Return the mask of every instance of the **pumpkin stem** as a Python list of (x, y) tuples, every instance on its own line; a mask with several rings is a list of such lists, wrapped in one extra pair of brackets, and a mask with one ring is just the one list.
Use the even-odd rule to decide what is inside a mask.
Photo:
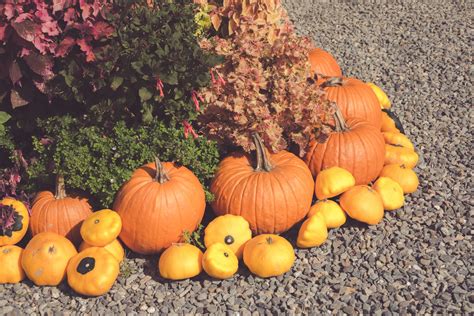
[(163, 184), (165, 182), (170, 180), (170, 179), (165, 170), (162, 163), (161, 162), (158, 157), (155, 157), (155, 164), (156, 170), (155, 181), (157, 181), (161, 184)]
[(56, 199), (62, 199), (67, 197), (65, 186), (65, 182), (64, 177), (62, 174), (58, 174), (56, 177), (55, 196)]
[(268, 244), (272, 244), (273, 242), (273, 240), (271, 236), (269, 236), (269, 238), (268, 236), (266, 240)]
[(349, 130), (349, 129), (346, 123), (342, 114), (342, 113), (338, 107), (337, 106), (334, 115), (336, 127), (336, 132), (344, 132)]
[(342, 86), (343, 84), (343, 78), (341, 77), (329, 77), (325, 82), (321, 84), (321, 88), (332, 87)]
[(264, 171), (268, 172), (272, 170), (272, 166), (269, 160), (267, 152), (265, 147), (263, 144), (262, 140), (258, 134), (253, 132), (252, 137), (256, 148), (257, 160), (257, 165), (255, 169), (255, 171)]

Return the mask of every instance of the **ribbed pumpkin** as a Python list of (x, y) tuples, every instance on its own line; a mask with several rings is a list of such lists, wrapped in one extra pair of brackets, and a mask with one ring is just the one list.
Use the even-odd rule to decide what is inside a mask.
[(335, 129), (324, 142), (313, 140), (310, 144), (305, 160), (315, 178), (321, 170), (335, 166), (343, 168), (349, 171), (354, 177), (357, 184), (367, 184), (376, 179), (383, 167), (385, 158), (385, 144), (384, 139), (380, 131), (372, 125), (360, 119), (354, 118), (349, 118), (346, 122), (341, 113), (338, 109), (335, 114)]
[(378, 98), (371, 88), (366, 83), (354, 78), (348, 78), (334, 77), (326, 80), (321, 86), (326, 92), (327, 99), (336, 103), (340, 109), (345, 119), (346, 118), (360, 118), (365, 120), (380, 130), (382, 123), (382, 115)]
[(56, 180), (56, 187), (55, 194), (49, 191), (45, 191), (38, 193), (32, 205), (30, 223), (30, 228), (33, 236), (43, 232), (53, 232), (69, 239), (77, 246), (81, 240), (80, 231), (80, 227), (84, 219), (92, 214), (92, 209), (86, 198), (67, 196), (63, 176), (59, 175)]
[(190, 170), (183, 166), (178, 166), (170, 162), (162, 162), (157, 158), (154, 163), (150, 163), (139, 168), (132, 174), (131, 179), (122, 186), (115, 199), (114, 208), (122, 218), (122, 230), (120, 234), (121, 240), (136, 253), (149, 254), (157, 253), (182, 239), (184, 231), (194, 231), (203, 218), (205, 207), (205, 194), (202, 186), (198, 179)]
[(212, 206), (217, 215), (231, 214), (243, 216), (249, 223), (251, 230), (256, 234), (284, 232), (306, 216), (310, 208), (314, 189), (314, 183), (310, 171), (303, 161), (288, 151), (281, 151), (275, 154), (268, 153), (258, 135), (254, 134), (253, 138), (257, 152), (256, 166), (253, 165), (253, 160), (249, 155), (235, 154), (226, 158), (220, 163), (215, 177), (212, 182), (210, 190), (216, 196)]
[(320, 48), (315, 48), (309, 52), (309, 61), (311, 65), (311, 72), (318, 77), (318, 83), (322, 83), (323, 77), (338, 77), (342, 76), (342, 72), (340, 67), (335, 59), (331, 54), (324, 50)]

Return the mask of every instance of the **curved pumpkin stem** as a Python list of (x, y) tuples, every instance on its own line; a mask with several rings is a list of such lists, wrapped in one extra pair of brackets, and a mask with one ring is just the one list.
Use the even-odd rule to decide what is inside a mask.
[(344, 132), (349, 130), (349, 129), (345, 121), (342, 113), (338, 107), (336, 107), (336, 112), (335, 110), (334, 116), (336, 127), (336, 132)]
[(325, 82), (321, 84), (321, 88), (332, 87), (342, 86), (344, 82), (342, 77), (329, 77)]
[(264, 171), (268, 172), (272, 170), (272, 166), (270, 162), (268, 157), (267, 152), (260, 137), (257, 133), (253, 133), (252, 136), (256, 148), (257, 158), (257, 165), (255, 169), (255, 171)]
[(67, 197), (65, 186), (65, 182), (64, 177), (62, 174), (58, 174), (56, 177), (55, 192), (55, 198), (58, 199), (62, 199)]
[(155, 157), (155, 166), (156, 168), (155, 181), (157, 181), (161, 184), (163, 184), (165, 182), (170, 180), (170, 179), (165, 170), (163, 166), (163, 165), (158, 157)]

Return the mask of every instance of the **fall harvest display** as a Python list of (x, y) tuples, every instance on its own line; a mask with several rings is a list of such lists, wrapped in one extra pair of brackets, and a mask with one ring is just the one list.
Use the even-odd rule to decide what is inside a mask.
[[(251, 273), (262, 278), (281, 276), (290, 271), (296, 259), (292, 241), (299, 248), (323, 247), (333, 229), (343, 229), (347, 221), (355, 220), (370, 225), (381, 224), (386, 212), (403, 208), (406, 194), (415, 192), (420, 184), (414, 169), (421, 158), (393, 110), (395, 106), (380, 86), (345, 76), (335, 57), (306, 38), (296, 34), (279, 0), (258, 1), (242, 0), (218, 2), (202, 0), (199, 7), (186, 7), (187, 14), (196, 13), (193, 31), (180, 26), (172, 47), (155, 45), (155, 31), (142, 32), (140, 25), (126, 24), (127, 18), (140, 17), (153, 26), (176, 22), (171, 17), (181, 17), (179, 4), (166, 4), (161, 8), (152, 0), (145, 6), (125, 6), (130, 10), (110, 20), (94, 11), (88, 23), (102, 26), (92, 38), (80, 27), (81, 38), (63, 37), (55, 49), (42, 47), (56, 39), (52, 34), (26, 50), (25, 56), (19, 56), (36, 74), (31, 78), (22, 76), (14, 65), (8, 79), (9, 107), (25, 107), (31, 100), (21, 100), (18, 82), (36, 85), (38, 94), (76, 102), (81, 105), (81, 116), (72, 113), (38, 119), (37, 134), (29, 135), (34, 143), (21, 146), (32, 149), (38, 155), (25, 158), (21, 149), (15, 149), (13, 167), (1, 177), (0, 228), (0, 283), (19, 283), (26, 277), (38, 286), (56, 286), (65, 280), (76, 293), (86, 296), (101, 296), (112, 288), (130, 251), (143, 255), (160, 255), (149, 257), (162, 279), (177, 281), (196, 277), (203, 271), (213, 279), (230, 279), (238, 272), (240, 259)], [(27, 198), (17, 193), (22, 172), (30, 176), (24, 178), (52, 185), (51, 171), (56, 175), (54, 192), (42, 191), (36, 194), (30, 209)], [(113, 28), (120, 31), (120, 41), (135, 44), (134, 36), (142, 37), (145, 52), (128, 49), (112, 60), (124, 68), (109, 66), (103, 71), (93, 62), (114, 54), (119, 35)], [(45, 4), (45, 11), (64, 22), (68, 19), (63, 11)], [(174, 61), (173, 71), (168, 71), (172, 54), (183, 50), (188, 57)], [(279, 235), (294, 227), (299, 231), (293, 241)], [(201, 225), (207, 206), (214, 216), (205, 227)], [(91, 46), (102, 39), (103, 50), (96, 56)], [(28, 61), (42, 59), (44, 69), (37, 69)], [(66, 193), (66, 182), (70, 177), (75, 189)], [(88, 175), (87, 186), (79, 190), (83, 174)], [(0, 111), (1, 128), (9, 119)], [(60, 77), (53, 75), (53, 63), (58, 69), (62, 69)], [(76, 151), (89, 156), (84, 161), (74, 155)], [(72, 79), (80, 74), (83, 84), (74, 83)], [(79, 59), (83, 64), (82, 72), (75, 68)], [(27, 242), (24, 249), (16, 245), (22, 240)], [(58, 33), (70, 34), (58, 27)], [(37, 188), (25, 184), (22, 189)], [(32, 23), (41, 23), (32, 16)]]

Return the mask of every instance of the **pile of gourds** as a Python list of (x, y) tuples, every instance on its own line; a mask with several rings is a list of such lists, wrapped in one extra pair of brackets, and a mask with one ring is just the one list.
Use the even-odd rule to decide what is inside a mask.
[[(346, 215), (355, 220), (372, 225), (380, 223), (386, 211), (396, 210), (404, 205), (404, 194), (416, 192), (419, 182), (414, 169), (419, 158), (411, 141), (404, 135), (401, 123), (390, 109), (391, 105), (385, 93), (374, 84), (343, 77), (340, 67), (330, 54), (320, 49), (316, 49), (309, 54), (315, 83), (326, 91), (326, 97), (335, 104), (333, 132), (323, 139), (315, 135), (303, 160), (287, 150), (274, 153), (267, 151), (259, 134), (253, 134), (255, 156), (240, 152), (229, 155), (221, 161), (210, 188), (215, 197), (211, 205), (217, 217), (204, 229), (205, 252), (190, 243), (183, 243), (183, 233), (195, 231), (203, 217), (206, 205), (204, 189), (196, 176), (187, 168), (171, 162), (162, 162), (158, 159), (137, 169), (119, 191), (112, 210), (102, 210), (94, 213), (86, 199), (66, 194), (63, 176), (58, 175), (55, 193), (47, 191), (39, 193), (34, 200), (30, 214), (22, 202), (9, 198), (0, 201), (0, 283), (17, 283), (27, 277), (38, 285), (56, 285), (66, 278), (71, 288), (82, 295), (95, 296), (104, 294), (111, 288), (119, 274), (120, 263), (124, 258), (124, 250), (118, 238), (133, 251), (144, 255), (161, 253), (158, 264), (159, 273), (163, 278), (177, 280), (194, 277), (204, 270), (209, 276), (220, 279), (230, 278), (237, 272), (240, 258), (250, 271), (261, 278), (280, 275), (290, 270), (295, 260), (293, 245), (279, 235), (302, 221), (296, 242), (298, 247), (307, 248), (322, 245), (328, 237), (328, 229), (338, 228), (346, 222)], [(24, 250), (15, 245), (24, 237), (29, 227), (33, 237)], [(314, 194), (318, 200), (312, 205)]]

